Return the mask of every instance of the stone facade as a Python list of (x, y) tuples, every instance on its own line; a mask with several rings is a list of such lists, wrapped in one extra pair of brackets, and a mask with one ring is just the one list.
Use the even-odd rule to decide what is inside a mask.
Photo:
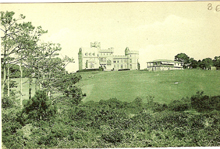
[(100, 67), (104, 68), (104, 70), (108, 71), (113, 70), (124, 69), (137, 70), (138, 68), (139, 51), (130, 51), (128, 47), (125, 50), (125, 55), (114, 55), (114, 48), (102, 49), (101, 48), (100, 42), (93, 42), (95, 43), (90, 43), (90, 48), (80, 48), (78, 54), (79, 66), (79, 70), (86, 69), (96, 69)]

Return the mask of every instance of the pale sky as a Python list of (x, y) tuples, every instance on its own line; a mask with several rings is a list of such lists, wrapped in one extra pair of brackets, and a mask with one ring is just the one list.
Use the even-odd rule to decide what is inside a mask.
[[(96, 41), (101, 42), (101, 48), (105, 49), (110, 47), (114, 47), (114, 54), (124, 54), (125, 47), (129, 47), (130, 50), (138, 50), (140, 55), (139, 61), (142, 69), (146, 68), (146, 62), (158, 59), (169, 59), (173, 60), (175, 55), (179, 53), (186, 53), (189, 57), (193, 57), (197, 60), (209, 57), (212, 58), (220, 54), (220, 2), (131, 2), (115, 3), (46, 3), (12, 4), (0, 4), (0, 11), (14, 11), (16, 15), (22, 14), (26, 16), (24, 22), (31, 22), (35, 26), (42, 26), (43, 29), (48, 30), (48, 33), (42, 37), (42, 42), (50, 41), (56, 43), (60, 43), (62, 47), (61, 55), (64, 56), (66, 55), (75, 59), (75, 63), (67, 65), (67, 70), (70, 72), (78, 70), (78, 51), (80, 47), (89, 47), (91, 42)], [(212, 10), (208, 10), (208, 3), (212, 3)], [(216, 11), (216, 5), (219, 10), (219, 12)]]

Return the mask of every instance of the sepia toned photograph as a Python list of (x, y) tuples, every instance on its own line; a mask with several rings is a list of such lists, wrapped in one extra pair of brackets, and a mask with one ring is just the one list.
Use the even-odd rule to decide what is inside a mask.
[(1, 46), (1, 148), (111, 148), (200, 147), (220, 147), (220, 1), (182, 2), (146, 2), (84, 2), (0, 3), (1, 22), (0, 26)]

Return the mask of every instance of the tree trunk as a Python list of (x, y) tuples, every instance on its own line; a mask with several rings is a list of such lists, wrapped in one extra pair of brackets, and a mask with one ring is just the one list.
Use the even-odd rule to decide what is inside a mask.
[(35, 94), (38, 89), (38, 78), (35, 78)]
[[(3, 99), (5, 96), (5, 92), (3, 91), (5, 91), (5, 87), (6, 75), (6, 64), (5, 60), (6, 56), (6, 48), (7, 48), (5, 43), (4, 50), (4, 54), (3, 67), (3, 78), (2, 83), (3, 81), (2, 86), (2, 95)], [(5, 41), (6, 39), (6, 35), (5, 36)], [(5, 35), (6, 33), (7, 33), (6, 31)]]
[(2, 86), (2, 96), (4, 99), (5, 95), (5, 88), (6, 74), (6, 66), (4, 62), (3, 67), (3, 78), (2, 83), (3, 81)]
[(31, 93), (32, 87), (31, 89), (32, 83), (32, 76), (30, 76), (29, 81), (29, 101), (31, 98)]
[(8, 67), (8, 77), (7, 75), (8, 81), (7, 80), (8, 86), (8, 94), (7, 92), (9, 98), (10, 94), (10, 86), (9, 73), (10, 75), (9, 69), (9, 65)]
[(22, 70), (22, 66), (21, 68), (22, 64), (22, 60), (21, 59), (20, 68), (20, 104), (22, 109), (22, 101), (23, 100), (22, 97), (23, 99), (22, 95), (23, 97), (22, 92), (22, 72), (23, 74)]

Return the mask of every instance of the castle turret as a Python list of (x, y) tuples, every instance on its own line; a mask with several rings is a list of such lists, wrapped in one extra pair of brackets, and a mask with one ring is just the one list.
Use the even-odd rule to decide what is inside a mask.
[(126, 47), (125, 52), (125, 56), (127, 56), (128, 55), (130, 50), (128, 49), (130, 48)]
[(79, 70), (82, 70), (82, 58), (83, 60), (82, 55), (82, 48), (79, 48), (78, 57)]

